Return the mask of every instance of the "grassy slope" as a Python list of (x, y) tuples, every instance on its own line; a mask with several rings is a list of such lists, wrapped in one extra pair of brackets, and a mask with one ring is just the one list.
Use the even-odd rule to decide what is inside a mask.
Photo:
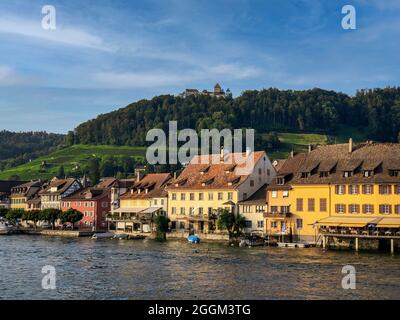
[(296, 133), (278, 133), (279, 139), (281, 142), (281, 146), (279, 150), (269, 153), (270, 159), (283, 159), (287, 158), (288, 154), (293, 150), (297, 153), (307, 151), (309, 144), (317, 144), (322, 145), (332, 143), (347, 143), (351, 136), (355, 142), (360, 142), (368, 140), (364, 131), (359, 128), (354, 128), (341, 126), (333, 135), (318, 134)]
[[(145, 148), (141, 147), (135, 147), (121, 146), (123, 147), (98, 145), (99, 146), (80, 145), (76, 145), (64, 149), (58, 150), (45, 156), (36, 159), (29, 163), (22, 165), (0, 172), (0, 179), (7, 179), (12, 175), (18, 175), (22, 180), (41, 179), (47, 179), (53, 177), (57, 174), (59, 168), (62, 164), (66, 172), (70, 172), (77, 163), (82, 167), (87, 163), (90, 158), (95, 157), (113, 156), (118, 157), (122, 156), (137, 157), (145, 157)], [(45, 161), (49, 167), (48, 172), (44, 173), (39, 173), (40, 166), (43, 161)]]
[[(12, 175), (17, 175), (24, 180), (39, 179), (47, 179), (56, 175), (60, 165), (63, 165), (66, 172), (70, 172), (75, 165), (79, 163), (81, 167), (85, 165), (90, 158), (94, 156), (100, 157), (109, 156), (113, 156), (117, 157), (122, 156), (141, 157), (145, 157), (146, 148), (142, 147), (133, 147), (121, 146), (123, 147), (101, 145), (97, 146), (80, 145), (76, 145), (71, 147), (54, 152), (46, 156), (41, 157), (29, 163), (1, 172), (0, 173), (0, 179), (7, 179)], [(292, 150), (298, 153), (307, 151), (308, 145), (313, 144), (343, 143), (348, 142), (349, 137), (353, 138), (355, 142), (359, 142), (367, 140), (366, 136), (361, 129), (346, 127), (340, 127), (334, 135), (330, 136), (323, 134), (291, 133), (278, 133), (279, 138), (282, 143), (279, 150), (272, 152), (267, 151), (271, 159), (285, 159)], [(50, 167), (47, 173), (39, 173), (40, 165), (44, 160)]]

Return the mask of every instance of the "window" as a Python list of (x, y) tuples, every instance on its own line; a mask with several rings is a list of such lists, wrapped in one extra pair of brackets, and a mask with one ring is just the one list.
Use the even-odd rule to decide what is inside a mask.
[(362, 189), (363, 194), (373, 194), (373, 185), (364, 185), (363, 184)]
[(278, 206), (271, 206), (271, 213), (277, 213), (278, 211)]
[(233, 198), (233, 192), (228, 192), (228, 200), (232, 200)]
[(262, 220), (258, 221), (257, 222), (257, 228), (259, 229), (263, 229), (264, 227), (264, 221)]
[(190, 193), (190, 198), (189, 196), (190, 200), (190, 201), (194, 201), (195, 199), (195, 194), (194, 193)]
[(357, 204), (350, 204), (349, 207), (349, 213), (356, 214), (358, 214), (360, 211), (360, 206)]
[(329, 176), (329, 172), (323, 171), (319, 173), (321, 174), (318, 176), (323, 177), (328, 177)]
[(343, 177), (347, 177), (345, 178), (353, 176), (353, 171), (346, 171), (343, 173)]
[(260, 167), (258, 170), (258, 174), (261, 175), (262, 173), (262, 169)]
[(270, 169), (267, 169), (267, 176), (270, 176)]
[(342, 195), (346, 193), (345, 189), (345, 185), (336, 185), (335, 188), (335, 193), (339, 195)]
[(208, 200), (211, 201), (213, 200), (213, 194), (214, 193), (210, 192), (208, 194)]
[(181, 193), (181, 201), (185, 201), (186, 199), (186, 197), (185, 193)]
[(208, 210), (208, 214), (209, 216), (212, 215), (213, 211), (213, 208), (209, 207)]
[(252, 221), (248, 220), (245, 220), (245, 228), (252, 228)]
[(276, 229), (278, 225), (277, 221), (271, 221), (271, 227), (272, 229)]
[(185, 229), (185, 222), (180, 222), (179, 226), (181, 230), (182, 229)]
[(264, 206), (256, 206), (256, 212), (261, 213), (259, 212), (264, 212), (265, 208)]
[(91, 204), (91, 207), (95, 207), (95, 203), (93, 201), (89, 204)]
[(396, 204), (398, 205), (395, 205), (395, 212), (396, 214), (400, 214), (400, 204)]
[(176, 214), (176, 207), (172, 207), (172, 214)]
[(218, 192), (218, 200), (223, 200), (223, 193), (222, 192)]
[(392, 209), (391, 205), (385, 204), (379, 206), (380, 210), (380, 214), (390, 214), (393, 212), (391, 211)]
[(289, 197), (289, 191), (283, 191), (283, 198), (285, 198)]
[(299, 212), (303, 211), (303, 199), (301, 198), (297, 198), (296, 201), (296, 205), (297, 211), (301, 211)]
[(379, 185), (379, 193), (383, 195), (387, 195), (391, 194), (391, 185)]
[(161, 199), (161, 205), (164, 206), (164, 199)]
[(189, 215), (193, 215), (194, 213), (194, 207), (190, 207), (189, 210)]
[(244, 200), (247, 199), (247, 193), (243, 193), (243, 198)]
[(308, 201), (308, 211), (313, 212), (315, 211), (315, 199), (311, 198), (309, 198)]
[(400, 176), (400, 170), (389, 170), (389, 175), (392, 176), (396, 176), (396, 177)]
[(349, 185), (349, 194), (354, 195), (360, 194), (359, 193), (359, 186), (357, 185)]
[(250, 180), (250, 187), (254, 187), (254, 180)]
[(276, 180), (278, 185), (284, 185), (285, 181), (286, 180), (282, 177), (278, 177), (280, 178), (276, 178), (278, 179)]
[(199, 208), (199, 215), (203, 215), (204, 211), (204, 209), (203, 208)]
[(204, 194), (203, 193), (199, 193), (199, 199), (200, 201), (204, 200)]
[(400, 194), (400, 185), (395, 185), (394, 188), (395, 191), (393, 192), (396, 194)]
[(290, 206), (281, 206), (280, 208), (280, 212), (282, 213), (286, 213), (285, 214), (290, 212)]
[(364, 177), (370, 177), (374, 175), (374, 171), (369, 170), (365, 170), (364, 173)]
[(374, 212), (374, 205), (370, 204), (367, 204), (363, 205), (363, 213), (368, 214), (373, 214)]
[(158, 202), (157, 199), (153, 199), (155, 200), (153, 201), (155, 206), (157, 206)]
[(278, 192), (276, 191), (272, 191), (271, 194), (272, 199), (273, 198), (277, 198), (278, 196)]
[(296, 219), (296, 229), (302, 229), (303, 227), (303, 220), (301, 219)]
[(108, 202), (102, 202), (102, 208), (107, 208), (108, 206)]
[(177, 198), (177, 197), (176, 193), (172, 193), (172, 200), (176, 200)]
[(183, 207), (180, 208), (180, 213), (181, 215), (185, 215), (185, 208)]
[(325, 198), (321, 198), (320, 201), (320, 212), (326, 212), (327, 210), (327, 199)]
[(335, 207), (335, 212), (338, 213), (346, 213), (346, 206), (343, 204), (336, 204)]

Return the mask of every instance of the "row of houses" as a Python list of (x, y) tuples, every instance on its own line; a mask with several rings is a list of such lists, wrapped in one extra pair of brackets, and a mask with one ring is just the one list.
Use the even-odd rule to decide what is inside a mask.
[(53, 208), (64, 210), (71, 208), (81, 211), (84, 215), (81, 226), (99, 229), (113, 228), (121, 232), (151, 232), (154, 215), (169, 216), (171, 232), (219, 233), (216, 222), (219, 209), (226, 209), (235, 214), (241, 214), (246, 219), (244, 232), (275, 236), (289, 236), (295, 241), (316, 241), (319, 233), (326, 228), (337, 228), (364, 229), (370, 226), (398, 231), (400, 227), (400, 144), (366, 142), (355, 146), (350, 138), (349, 144), (326, 145), (309, 148), (308, 152), (297, 154), (292, 153), (287, 159), (272, 163), (265, 152), (254, 152), (253, 169), (245, 173), (235, 159), (239, 156), (247, 158), (250, 154), (223, 153), (211, 156), (207, 164), (198, 156), (194, 157), (178, 176), (167, 173), (143, 174), (139, 171), (135, 179), (120, 180), (113, 178), (103, 179), (101, 183), (93, 187), (84, 188), (80, 182), (74, 179), (54, 179), (47, 184), (39, 182), (29, 182), (12, 188), (10, 208), (22, 208), (26, 210)]

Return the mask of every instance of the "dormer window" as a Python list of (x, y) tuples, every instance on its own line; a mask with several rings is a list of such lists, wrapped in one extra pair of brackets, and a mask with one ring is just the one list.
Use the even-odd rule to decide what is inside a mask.
[(278, 177), (277, 180), (277, 184), (280, 185), (284, 185), (285, 183), (285, 178), (283, 177)]
[(301, 178), (307, 178), (311, 176), (311, 173), (309, 172), (302, 172), (301, 174)]
[(400, 175), (400, 170), (389, 170), (389, 175), (393, 177), (399, 177)]
[(353, 171), (344, 171), (343, 176), (343, 177), (347, 178), (353, 176)]
[(328, 177), (329, 176), (329, 172), (325, 171), (321, 172), (320, 172), (319, 176), (322, 177)]
[(374, 175), (374, 171), (372, 170), (365, 170), (364, 173), (364, 177), (370, 177)]

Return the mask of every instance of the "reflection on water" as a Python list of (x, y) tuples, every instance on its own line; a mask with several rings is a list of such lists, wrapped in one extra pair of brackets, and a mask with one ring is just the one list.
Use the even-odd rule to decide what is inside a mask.
[[(29, 236), (5, 236), (0, 238), (0, 299), (400, 299), (400, 257), (387, 254), (326, 251), (314, 249), (246, 248), (229, 247), (222, 244), (203, 243), (199, 245), (191, 245), (185, 242), (171, 241), (164, 243), (158, 243), (151, 241), (125, 241), (49, 238)], [(55, 265), (57, 272), (57, 289), (53, 291), (46, 291), (41, 288), (42, 275), (41, 270), (44, 265)], [(341, 286), (342, 275), (341, 270), (344, 265), (354, 265), (357, 271), (357, 290), (343, 290)]]

